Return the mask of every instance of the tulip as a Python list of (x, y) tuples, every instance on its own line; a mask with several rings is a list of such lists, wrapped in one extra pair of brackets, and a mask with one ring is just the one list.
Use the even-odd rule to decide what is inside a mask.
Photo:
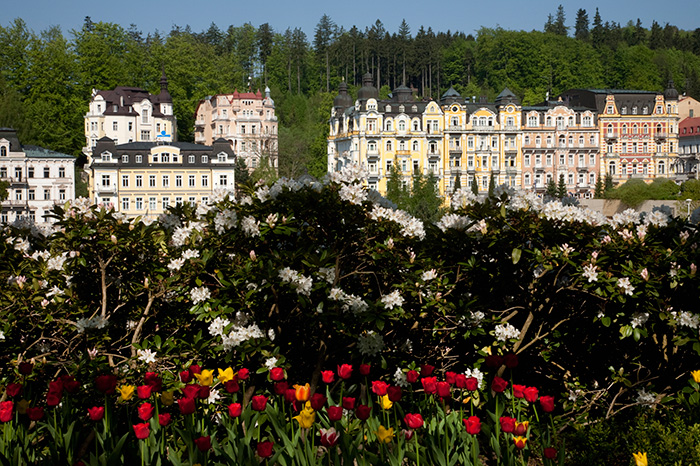
[(239, 403), (233, 403), (228, 406), (228, 410), (230, 417), (235, 418), (240, 416), (242, 412), (242, 405)]
[(163, 414), (159, 414), (158, 417), (158, 421), (160, 426), (164, 427), (170, 424), (171, 420), (171, 416), (168, 412)]
[(557, 455), (557, 450), (552, 447), (548, 447), (544, 449), (543, 453), (545, 458), (550, 459), (555, 459)]
[(4, 423), (8, 422), (12, 419), (13, 415), (13, 409), (14, 403), (11, 401), (0, 402), (0, 422)]
[(138, 439), (143, 439), (141, 440), (148, 438), (150, 434), (150, 430), (149, 425), (148, 423), (142, 423), (134, 425), (133, 426), (133, 427), (135, 434)]
[(513, 397), (521, 399), (525, 397), (524, 392), (527, 386), (523, 385), (513, 384), (512, 387), (513, 393)]
[(436, 392), (438, 396), (442, 398), (446, 398), (450, 397), (451, 391), (451, 387), (449, 383), (448, 382), (444, 382), (440, 381), (442, 382), (437, 382), (436, 387)]
[(637, 466), (646, 466), (648, 465), (647, 454), (646, 452), (642, 453), (643, 452), (639, 452), (637, 453), (633, 453), (633, 457)]
[(402, 429), (402, 432), (406, 441), (410, 441), (412, 438), (414, 434), (414, 432), (415, 431), (411, 430)]
[(544, 396), (540, 397), (540, 403), (543, 410), (544, 411), (548, 413), (552, 412), (554, 409), (554, 398), (551, 396)]
[(507, 353), (503, 358), (503, 362), (508, 369), (514, 369), (518, 364), (518, 358), (516, 354), (512, 353)]
[(13, 398), (21, 394), (22, 392), (23, 387), (21, 384), (17, 383), (10, 383), (6, 388), (6, 393), (8, 397)]
[(461, 389), (465, 389), (467, 384), (467, 380), (466, 375), (462, 374), (456, 374), (454, 383), (457, 388)]
[(162, 393), (160, 398), (163, 405), (166, 406), (171, 406), (174, 402), (174, 395), (172, 391), (167, 391)]
[(207, 451), (212, 448), (211, 447), (211, 441), (210, 436), (203, 436), (194, 440), (194, 442), (199, 450), (203, 452)]
[(228, 381), (224, 383), (224, 389), (225, 389), (227, 393), (234, 393), (238, 392), (240, 388), (239, 384), (237, 380), (233, 379)]
[(263, 411), (265, 410), (268, 399), (266, 396), (262, 395), (255, 395), (257, 396), (253, 396), (251, 401), (252, 405), (252, 409), (256, 411)]
[(194, 398), (198, 396), (200, 388), (199, 386), (195, 384), (190, 384), (192, 385), (186, 385), (186, 386), (182, 388), (183, 395), (187, 398)]
[(367, 364), (361, 364), (359, 367), (359, 371), (361, 375), (365, 376), (369, 375), (371, 370), (371, 366)]
[(296, 390), (292, 388), (288, 388), (284, 393), (285, 401), (289, 403), (296, 403)]
[(393, 402), (396, 402), (401, 400), (402, 396), (402, 391), (401, 387), (397, 386), (390, 386), (387, 390), (387, 395), (389, 399)]
[(278, 395), (284, 396), (286, 392), (289, 388), (289, 383), (285, 381), (281, 381), (276, 383), (273, 386), (275, 394)]
[(520, 422), (515, 421), (515, 424), (513, 432), (515, 436), (522, 436), (527, 434), (529, 423), (528, 421)]
[(525, 448), (527, 440), (527, 438), (520, 436), (516, 436), (512, 438), (514, 442), (516, 447), (517, 448), (521, 450)]
[(49, 383), (48, 393), (52, 393), (58, 396), (62, 396), (64, 388), (63, 383), (63, 382), (60, 378), (54, 381), (50, 382)]
[(270, 441), (258, 442), (256, 449), (257, 453), (260, 458), (267, 458), (272, 456), (273, 448), (273, 442)]
[(61, 382), (64, 390), (70, 394), (74, 394), (77, 393), (80, 387), (80, 383), (73, 377), (75, 376), (65, 374), (60, 377)]
[(237, 378), (240, 380), (247, 380), (249, 377), (249, 370), (245, 368), (241, 368), (238, 372), (237, 374)]
[(184, 370), (179, 373), (180, 381), (186, 384), (189, 383), (192, 379), (192, 373), (188, 370)]
[(477, 435), (481, 430), (481, 424), (480, 419), (476, 416), (471, 416), (467, 419), (462, 419), (465, 426), (467, 433), (473, 435)]
[(100, 407), (96, 406), (88, 409), (88, 413), (90, 420), (94, 421), (98, 421), (103, 419), (104, 418), (105, 408), (100, 406)]
[(147, 372), (145, 375), (145, 384), (150, 386), (152, 392), (160, 392), (162, 389), (162, 379), (157, 373), (153, 372)]
[(107, 375), (103, 375), (96, 377), (95, 382), (96, 388), (101, 392), (105, 394), (113, 394), (116, 388), (117, 381), (117, 377), (111, 373)]
[(131, 400), (134, 394), (135, 387), (132, 385), (122, 385), (122, 386), (117, 389), (117, 390), (120, 394), (120, 400), (123, 401), (127, 401)]
[(508, 385), (507, 381), (501, 378), (496, 376), (493, 380), (491, 385), (491, 389), (495, 392), (497, 393), (501, 393), (506, 389)]
[(192, 377), (196, 374), (200, 374), (202, 370), (200, 366), (195, 364), (191, 364), (188, 370), (190, 373)]
[(433, 366), (429, 364), (423, 364), (422, 366), (421, 364), (420, 374), (422, 377), (426, 377), (431, 376), (435, 369), (435, 366)]
[(415, 370), (409, 370), (406, 375), (407, 380), (409, 383), (413, 383), (417, 382), (419, 377), (419, 373)]
[(394, 432), (394, 428), (385, 429), (381, 424), (376, 432), (376, 434), (380, 443), (390, 443), (393, 439), (395, 435)]
[(524, 396), (527, 402), (534, 403), (538, 398), (538, 389), (534, 387), (527, 387), (524, 391)]
[(501, 417), (499, 420), (501, 428), (501, 430), (505, 433), (513, 433), (515, 429), (516, 419), (511, 417)]
[(61, 401), (62, 397), (62, 393), (60, 392), (53, 392), (49, 391), (47, 395), (47, 397), (46, 402), (49, 407), (57, 406)]
[(365, 405), (358, 405), (356, 409), (355, 410), (355, 414), (357, 418), (363, 421), (368, 419), (371, 413), (371, 409), (369, 406)]
[(196, 396), (200, 399), (208, 399), (208, 398), (210, 394), (210, 386), (200, 386)]
[(323, 371), (321, 372), (322, 380), (324, 383), (329, 384), (333, 382), (334, 382), (335, 377), (335, 373), (333, 371), (327, 370), (329, 371)]
[(148, 399), (151, 395), (152, 387), (149, 385), (143, 385), (136, 388), (138, 398), (143, 399)]
[(437, 378), (435, 377), (424, 377), (422, 378), (421, 379), (421, 383), (425, 392), (429, 394), (435, 393), (437, 389)]
[(332, 428), (326, 429), (318, 429), (321, 436), (321, 443), (325, 448), (330, 448), (336, 445), (340, 435), (335, 429), (331, 427)]
[(342, 418), (343, 410), (344, 409), (340, 406), (329, 406), (327, 410), (329, 419), (329, 421), (333, 422), (338, 421)]
[(457, 375), (455, 372), (451, 371), (447, 371), (445, 374), (445, 380), (448, 384), (453, 385), (457, 384), (456, 383), (456, 379)]
[(502, 364), (503, 366), (503, 359), (504, 358), (499, 355), (490, 355), (485, 358), (485, 363), (487, 367), (494, 368), (499, 368)]
[(234, 373), (232, 368), (228, 367), (226, 370), (218, 369), (218, 379), (221, 383), (225, 383), (234, 380)]
[(301, 411), (298, 416), (293, 417), (299, 424), (300, 428), (304, 428), (307, 429), (311, 427), (315, 421), (316, 414), (308, 401), (305, 406)]
[(347, 379), (351, 377), (352, 373), (352, 366), (349, 364), (343, 364), (338, 366), (337, 372), (340, 378), (345, 379)]
[(44, 416), (44, 411), (43, 407), (29, 407), (31, 408), (27, 408), (27, 414), (30, 420), (32, 421), (36, 421), (41, 420)]
[(476, 391), (478, 388), (478, 379), (474, 377), (470, 377), (466, 379), (466, 389), (469, 391)]
[(211, 386), (213, 383), (213, 375), (214, 371), (212, 370), (203, 370), (199, 373), (195, 373), (194, 376), (202, 386)]
[(195, 409), (195, 399), (186, 397), (178, 400), (178, 406), (181, 414), (186, 415), (194, 413)]
[(389, 385), (385, 382), (381, 381), (377, 380), (379, 381), (373, 381), (372, 384), (372, 390), (375, 394), (379, 396), (382, 396), (386, 395), (388, 386)]
[(19, 374), (24, 375), (28, 375), (32, 373), (33, 369), (33, 364), (25, 362), (23, 362), (18, 365)]
[(345, 409), (350, 410), (354, 410), (355, 408), (355, 398), (351, 397), (343, 397), (342, 400), (342, 407)]
[(693, 379), (696, 383), (700, 383), (700, 370), (696, 370), (691, 372)]
[(320, 393), (315, 393), (311, 397), (309, 401), (311, 405), (312, 408), (317, 411), (323, 408), (327, 401), (327, 397)]
[(279, 367), (275, 367), (270, 370), (270, 379), (273, 381), (279, 381), (284, 379), (285, 375), (284, 369)]
[(423, 419), (421, 414), (413, 414), (409, 413), (404, 416), (404, 421), (409, 428), (414, 430), (419, 428), (423, 426)]
[(154, 413), (155, 409), (150, 403), (144, 403), (138, 407), (138, 416), (141, 420), (146, 421), (150, 420)]
[(381, 408), (385, 410), (391, 409), (393, 405), (393, 402), (389, 399), (388, 395), (385, 395), (381, 397)]
[(308, 382), (304, 386), (298, 385), (294, 385), (295, 391), (295, 397), (297, 401), (305, 402), (309, 400), (310, 396), (310, 386)]

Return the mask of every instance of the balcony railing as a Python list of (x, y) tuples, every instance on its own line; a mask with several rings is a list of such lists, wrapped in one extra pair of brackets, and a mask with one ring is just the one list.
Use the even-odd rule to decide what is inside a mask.
[(99, 184), (99, 183), (95, 185), (95, 190), (98, 192), (116, 192), (117, 190), (117, 184)]

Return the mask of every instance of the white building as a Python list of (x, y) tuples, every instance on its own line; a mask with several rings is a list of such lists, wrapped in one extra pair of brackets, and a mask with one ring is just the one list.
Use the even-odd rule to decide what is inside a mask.
[(172, 99), (167, 88), (167, 79), (164, 72), (160, 80), (161, 90), (158, 95), (153, 95), (142, 89), (138, 88), (120, 86), (108, 91), (93, 90), (88, 113), (84, 114), (86, 145), (82, 151), (90, 157), (97, 141), (103, 137), (107, 137), (119, 144), (134, 142), (142, 142), (161, 141), (168, 142), (177, 141), (177, 123), (173, 111)]
[(75, 186), (74, 171), (75, 157), (36, 146), (21, 146), (14, 129), (0, 127), (0, 179), (9, 183), (8, 198), (1, 203), (0, 223), (8, 223), (23, 218), (28, 218), (38, 223), (51, 222), (46, 216), (56, 204), (62, 204), (75, 197)]

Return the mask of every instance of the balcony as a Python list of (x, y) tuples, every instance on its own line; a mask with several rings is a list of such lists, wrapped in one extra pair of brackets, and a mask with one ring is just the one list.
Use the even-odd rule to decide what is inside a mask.
[(95, 191), (99, 193), (116, 193), (117, 191), (117, 184), (95, 184)]
[(509, 132), (515, 132), (519, 131), (519, 127), (516, 125), (503, 125), (505, 126), (501, 129), (504, 131)]
[(605, 136), (608, 139), (617, 139), (618, 137), (618, 135), (616, 133), (612, 132), (607, 132)]
[(431, 174), (435, 176), (442, 176), (442, 169), (437, 167), (432, 169), (430, 168), (424, 168), (423, 170), (423, 174), (426, 175), (431, 175)]
[(668, 137), (668, 133), (664, 132), (660, 132), (656, 131), (654, 135), (655, 139), (665, 139)]
[(462, 154), (463, 153), (461, 148), (450, 148), (449, 151), (450, 156), (461, 156)]
[(495, 130), (493, 126), (481, 125), (477, 125), (472, 127), (472, 131), (477, 132), (492, 132)]
[(450, 132), (459, 131), (464, 131), (465, 129), (463, 125), (450, 125), (448, 126), (447, 127), (447, 131), (452, 131)]
[(373, 171), (368, 171), (368, 178), (373, 179), (381, 178), (382, 176), (382, 169), (380, 168), (378, 168)]
[(204, 143), (206, 140), (205, 136), (203, 134), (199, 134), (195, 136), (195, 142), (198, 143)]
[(195, 126), (204, 126), (205, 124), (205, 120), (201, 119), (197, 119), (199, 120), (195, 120)]
[(515, 175), (519, 172), (518, 171), (517, 167), (506, 167), (505, 170), (506, 174), (511, 175)]
[[(434, 150), (430, 151), (430, 149), (427, 153), (427, 156), (430, 157), (440, 157), (441, 153), (439, 150)], [(461, 155), (461, 152), (460, 153)]]

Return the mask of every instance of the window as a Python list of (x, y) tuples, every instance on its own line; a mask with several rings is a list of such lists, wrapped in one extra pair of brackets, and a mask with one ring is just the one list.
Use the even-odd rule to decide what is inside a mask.
[(149, 187), (156, 187), (156, 175), (149, 175)]
[(537, 115), (530, 115), (528, 116), (527, 125), (529, 127), (534, 127), (538, 126), (538, 119)]
[(170, 197), (163, 197), (162, 200), (162, 209), (164, 212), (168, 208), (170, 203), (169, 198)]
[(128, 130), (130, 133), (133, 129), (133, 122), (129, 121), (131, 122), (128, 122)]
[(164, 163), (169, 163), (170, 161), (170, 154), (166, 152), (165, 152), (161, 154), (161, 162)]
[(176, 180), (175, 178), (176, 183), (176, 187), (182, 187), (183, 180), (182, 179), (182, 175), (176, 175)]
[(66, 190), (64, 189), (59, 189), (59, 200), (65, 200), (66, 198)]
[(202, 175), (201, 178), (201, 183), (202, 187), (208, 187), (208, 175)]
[(552, 154), (547, 154), (546, 157), (546, 165), (549, 167), (551, 167), (553, 164)]
[(196, 179), (195, 175), (189, 175), (188, 180), (188, 186), (191, 187), (195, 187), (196, 183)]
[(59, 167), (59, 178), (66, 178), (65, 167)]
[(201, 158), (201, 162), (204, 163), (208, 163), (208, 156), (206, 155), (202, 155)]
[(227, 161), (227, 154), (223, 153), (219, 153), (218, 156), (218, 162), (222, 162), (222, 163)]
[(596, 162), (596, 155), (594, 154), (589, 154), (589, 166), (595, 166)]
[(122, 155), (122, 163), (128, 163), (129, 161), (129, 156), (125, 154), (126, 155)]
[(524, 166), (526, 167), (530, 167), (530, 154), (525, 154), (524, 157)]
[(224, 174), (220, 175), (219, 176), (219, 185), (222, 186), (226, 186), (228, 185), (227, 180), (227, 175), (222, 175)]
[(122, 182), (121, 186), (124, 187), (128, 187), (129, 185), (129, 175), (122, 175), (121, 180), (122, 178)]
[(584, 116), (583, 119), (583, 126), (588, 127), (592, 126), (592, 117), (590, 116)]
[(141, 197), (136, 197), (135, 200), (135, 210), (143, 210), (143, 198)]
[(665, 162), (663, 161), (659, 161), (657, 170), (658, 174), (665, 174)]
[(188, 200), (191, 205), (195, 205), (196, 203), (196, 198), (191, 196)]
[(50, 189), (44, 189), (43, 194), (43, 199), (46, 200), (50, 200), (51, 196), (50, 193)]
[(15, 200), (21, 201), (22, 199), (22, 190), (15, 190)]
[(7, 146), (2, 145), (4, 146), (0, 147), (0, 156), (7, 156)]
[(530, 186), (531, 184), (531, 175), (528, 173), (527, 172), (524, 176), (524, 182), (525, 186)]
[(175, 200), (176, 205), (181, 205), (182, 203), (182, 199), (184, 198), (180, 197), (176, 197)]
[(109, 187), (110, 183), (110, 175), (102, 175), (101, 179), (103, 188), (104, 187)]
[(610, 161), (612, 162), (609, 162), (608, 171), (611, 175), (615, 175), (616, 173), (616, 165), (614, 161)]
[(405, 131), (406, 127), (405, 121), (404, 120), (400, 120), (398, 124), (398, 130), (401, 131)]
[(116, 121), (114, 121), (112, 125), (113, 132), (114, 131), (118, 131), (118, 122)]
[(151, 137), (150, 136), (150, 130), (141, 130), (140, 135), (140, 139), (143, 141), (150, 141)]
[(143, 108), (145, 109), (142, 109), (142, 123), (147, 124), (149, 121), (149, 111), (147, 108)]
[(162, 175), (162, 187), (167, 188), (169, 187), (169, 175)]
[(417, 151), (419, 150), (419, 146), (418, 141), (414, 140), (413, 142), (412, 140), (412, 149), (413, 151)]
[(143, 176), (141, 175), (136, 175), (135, 177), (135, 181), (136, 187), (142, 187), (143, 185)]
[(142, 155), (136, 155), (135, 158), (135, 162), (138, 163), (142, 163)]
[(157, 198), (155, 197), (149, 197), (149, 210), (154, 211), (152, 210), (156, 210), (157, 200)]
[(130, 206), (130, 198), (127, 197), (123, 197), (122, 200), (122, 210), (129, 210)]
[(195, 156), (193, 155), (189, 155), (188, 158), (188, 163), (195, 163)]
[(33, 189), (29, 189), (28, 192), (28, 200), (35, 200), (35, 190)]

